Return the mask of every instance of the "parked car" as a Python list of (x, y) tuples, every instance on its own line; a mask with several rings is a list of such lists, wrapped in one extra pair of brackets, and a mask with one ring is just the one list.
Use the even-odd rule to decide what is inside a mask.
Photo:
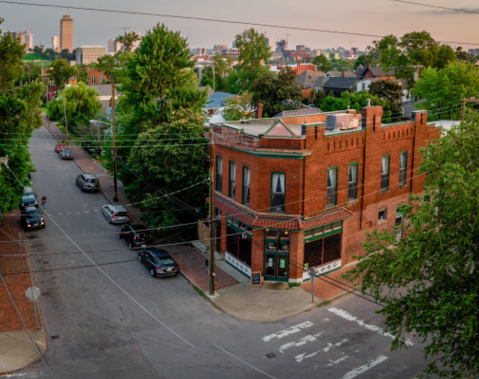
[(73, 155), (70, 149), (64, 149), (60, 151), (59, 155), (62, 160), (67, 159), (73, 159)]
[(109, 223), (122, 223), (129, 222), (130, 219), (128, 214), (126, 210), (123, 206), (115, 205), (106, 205), (102, 207), (102, 213), (105, 217)]
[(62, 150), (67, 148), (65, 144), (61, 143), (58, 143), (55, 147), (55, 149), (54, 149), (56, 153), (58, 153)]
[(133, 225), (129, 224), (122, 227), (120, 234), (120, 239), (124, 239), (127, 242), (130, 249), (138, 248), (147, 247), (147, 244), (151, 242), (151, 234), (144, 225)]
[(101, 148), (97, 146), (98, 144), (97, 142), (87, 141), (82, 141), (80, 145), (88, 154), (92, 155), (93, 153), (100, 154), (101, 154)]
[(22, 210), (28, 207), (38, 207), (37, 195), (30, 190), (25, 192), (22, 196), (20, 207), (21, 211)]
[(25, 231), (37, 229), (41, 229), (45, 228), (45, 222), (43, 218), (35, 207), (27, 207), (21, 212), (20, 222), (23, 227)]
[(166, 250), (155, 248), (142, 249), (138, 254), (138, 258), (139, 262), (144, 264), (149, 271), (152, 277), (157, 277), (172, 276), (177, 275), (180, 271), (178, 264), (174, 261), (170, 254)]
[(84, 191), (99, 191), (100, 189), (100, 183), (96, 175), (92, 174), (85, 173), (85, 174), (78, 175), (76, 179), (76, 183), (81, 190)]

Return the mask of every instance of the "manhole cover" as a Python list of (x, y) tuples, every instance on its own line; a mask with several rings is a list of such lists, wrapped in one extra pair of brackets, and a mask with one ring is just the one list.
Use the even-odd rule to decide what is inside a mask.
[(275, 358), (277, 356), (273, 353), (269, 353), (265, 355), (267, 356), (266, 357), (269, 359)]
[(41, 293), (39, 289), (40, 288), (35, 287), (31, 287), (26, 290), (26, 295), (31, 301), (35, 301), (40, 295)]

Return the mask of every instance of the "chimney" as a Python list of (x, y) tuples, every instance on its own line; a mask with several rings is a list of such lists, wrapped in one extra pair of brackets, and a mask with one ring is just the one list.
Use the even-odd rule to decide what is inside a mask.
[(345, 76), (345, 72), (343, 69), (342, 74), (342, 78), (346, 77)]
[(261, 119), (263, 116), (263, 105), (264, 104), (260, 103), (257, 105), (256, 114), (255, 118), (257, 119)]
[(371, 105), (371, 99), (367, 99), (367, 107), (370, 107)]

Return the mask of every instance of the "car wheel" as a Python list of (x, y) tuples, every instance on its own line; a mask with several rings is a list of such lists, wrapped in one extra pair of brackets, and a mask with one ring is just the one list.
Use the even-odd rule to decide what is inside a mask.
[(155, 271), (152, 267), (150, 270), (150, 275), (153, 277), (155, 277)]
[(142, 260), (141, 254), (138, 254), (138, 260), (141, 264)]
[(109, 222), (111, 225), (111, 219), (109, 217), (105, 216), (106, 217), (107, 217), (108, 224)]
[(130, 241), (129, 244), (129, 249), (133, 249), (132, 243)]

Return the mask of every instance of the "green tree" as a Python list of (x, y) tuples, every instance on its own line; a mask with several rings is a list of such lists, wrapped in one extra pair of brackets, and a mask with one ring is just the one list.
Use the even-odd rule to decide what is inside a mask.
[(369, 65), (375, 66), (377, 63), (375, 57), (371, 54), (364, 54), (358, 57), (358, 58), (354, 63), (353, 69), (356, 70), (359, 65), (363, 65), (361, 66), (366, 67)]
[[(146, 129), (168, 119), (171, 115), (171, 100), (172, 90), (175, 88), (193, 86), (191, 67), (195, 64), (190, 60), (189, 46), (185, 38), (181, 37), (180, 33), (168, 30), (164, 24), (158, 24), (143, 37), (139, 47), (127, 62), (126, 67), (126, 77), (122, 86), (122, 92), (125, 96), (121, 106), (131, 109), (132, 115), (130, 126), (133, 132)], [(198, 91), (195, 87), (190, 91)]]
[(251, 29), (247, 29), (235, 37), (236, 46), (240, 49), (239, 62), (239, 78), (242, 90), (248, 90), (252, 83), (263, 74), (263, 72), (268, 71), (268, 67), (264, 66), (263, 63), (268, 61), (271, 55), (271, 51), (267, 46), (265, 33), (260, 33), (252, 28)]
[(352, 60), (340, 59), (332, 59), (331, 61), (332, 69), (339, 71), (353, 71), (354, 67), (354, 63)]
[(279, 72), (276, 76), (268, 71), (264, 72), (262, 76), (255, 80), (250, 87), (250, 91), (253, 92), (253, 105), (256, 106), (260, 103), (264, 104), (263, 113), (272, 116), (284, 110), (295, 109), (300, 108), (303, 97), (301, 89), (297, 83), (295, 83), (296, 73), (287, 66), (287, 69)]
[[(122, 180), (126, 184), (126, 194), (131, 201), (140, 201), (160, 196), (153, 188), (160, 188), (166, 193), (171, 193), (205, 180), (203, 184), (175, 194), (176, 198), (194, 207), (202, 207), (207, 196), (208, 187), (206, 181), (209, 169), (208, 159), (209, 159), (207, 142), (201, 135), (209, 130), (204, 126), (205, 118), (201, 113), (181, 109), (173, 115), (168, 122), (151, 128), (140, 135), (135, 148), (131, 149), (129, 164), (131, 170), (141, 176), (154, 187), (147, 186), (143, 181), (135, 179), (129, 171), (124, 171)], [(164, 227), (193, 221), (197, 218), (188, 211), (177, 211), (179, 207), (170, 196), (160, 198), (142, 203), (140, 207), (146, 213), (142, 216), (144, 221), (148, 221), (150, 226), (154, 227), (159, 226)]]
[[(98, 98), (99, 94), (96, 89), (87, 87), (84, 83), (81, 82), (76, 85), (65, 88), (62, 92), (61, 96), (49, 103), (48, 106), (50, 117), (53, 121), (63, 121), (63, 112), (66, 108), (67, 120), (71, 132), (75, 134), (78, 133), (80, 126), (87, 126), (90, 120), (97, 117), (102, 108), (102, 103)], [(66, 104), (63, 102), (66, 98)]]
[(402, 115), (402, 107), (401, 103), (403, 94), (403, 90), (401, 84), (397, 82), (390, 79), (384, 80), (379, 80), (371, 82), (369, 86), (369, 93), (380, 98), (384, 100), (388, 103), (387, 110), (391, 111), (396, 117)]
[(427, 344), (423, 349), (426, 359), (433, 359), (425, 371), (426, 375), (435, 374), (442, 378), (479, 378), (479, 324), (477, 320), (479, 312), (479, 281), (476, 270), (479, 264), (479, 251), (478, 247), (479, 229), (477, 218), (479, 211), (478, 193), (479, 163), (477, 152), (479, 148), (479, 119), (475, 116), (464, 125), (453, 128), (437, 143), (432, 143), (422, 151), (423, 160), (418, 174), (426, 174), (425, 195), (412, 196), (409, 202), (400, 208), (407, 221), (403, 229), (408, 233), (398, 241), (395, 234), (384, 229), (367, 235), (367, 241), (363, 244), (366, 255), (358, 257), (359, 263), (346, 277), (361, 281), (362, 290), (373, 295), (377, 301), (385, 305), (378, 313), (386, 316), (386, 331), (396, 337), (392, 345), (393, 350), (403, 346), (404, 336), (413, 334)]
[(416, 84), (413, 93), (416, 97), (425, 100), (421, 104), (421, 109), (429, 110), (432, 117), (438, 117), (446, 119), (456, 119), (459, 117), (460, 99), (474, 97), (479, 98), (479, 71), (472, 63), (456, 62), (441, 70), (433, 68), (428, 68), (423, 71), (421, 79)]
[(318, 55), (320, 56), (316, 56), (313, 60), (312, 63), (316, 66), (317, 70), (321, 71), (325, 73), (332, 70), (333, 66), (333, 64), (323, 55)]
[(209, 66), (204, 69), (201, 80), (200, 85), (205, 86), (209, 85), (213, 90), (218, 91), (225, 91), (228, 77), (231, 72), (234, 61), (232, 57), (225, 57), (218, 55), (213, 57), (212, 62), (214, 65), (214, 81), (213, 78), (213, 67)]
[(232, 97), (225, 100), (225, 108), (223, 112), (223, 115), (226, 121), (249, 119), (254, 118), (255, 114), (253, 110), (253, 94), (248, 92), (249, 91), (244, 91), (242, 94), (236, 97)]
[(123, 46), (125, 51), (128, 52), (132, 52), (134, 43), (142, 39), (141, 38), (136, 32), (130, 32), (123, 35), (125, 36), (120, 36), (116, 38), (116, 42), (120, 42)]
[(77, 81), (79, 82), (83, 82), (84, 84), (89, 85), (88, 66), (84, 64), (78, 64), (80, 65), (76, 65), (77, 73)]
[[(34, 166), (28, 148), (28, 141), (34, 130), (43, 124), (41, 113), (41, 98), (45, 88), (42, 83), (35, 80), (30, 85), (14, 88), (14, 84), (18, 77), (23, 71), (22, 57), (24, 53), (24, 49), (20, 42), (9, 33), (3, 34), (0, 30), (0, 137), (5, 143), (0, 144), (0, 157), (9, 156), (8, 166), (10, 170), (3, 166), (0, 171), (0, 216), (17, 208), (23, 192), (22, 184), (28, 184), (27, 176), (30, 171), (34, 171)], [(1, 25), (4, 19), (0, 19)]]

